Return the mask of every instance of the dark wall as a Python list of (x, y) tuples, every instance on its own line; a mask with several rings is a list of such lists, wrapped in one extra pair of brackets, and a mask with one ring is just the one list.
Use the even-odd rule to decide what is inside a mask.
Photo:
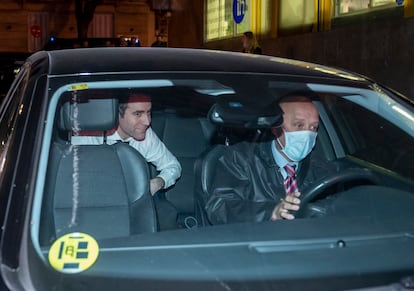
[(372, 78), (378, 82), (395, 89), (413, 99), (414, 98), (414, 18), (403, 18), (397, 20), (379, 21), (339, 28), (335, 28), (329, 31), (279, 38), (275, 40), (262, 40), (262, 46), (265, 54), (280, 56), (314, 62), (321, 64), (334, 66), (350, 70)]
[(168, 43), (170, 47), (182, 47), (199, 48), (203, 47), (203, 40), (204, 34), (203, 30), (204, 24), (204, 8), (203, 0), (180, 0), (175, 11), (173, 11), (169, 24)]

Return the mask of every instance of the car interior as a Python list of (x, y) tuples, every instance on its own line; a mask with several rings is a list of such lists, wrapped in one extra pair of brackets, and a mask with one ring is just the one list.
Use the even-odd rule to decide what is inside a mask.
[[(118, 112), (118, 97), (130, 93), (131, 90), (98, 90), (65, 92), (60, 98), (55, 118), (55, 122), (50, 152), (42, 207), (40, 227), (40, 239), (41, 245), (49, 244), (62, 234), (71, 231), (86, 231), (98, 238), (108, 238), (161, 230), (156, 218), (162, 213), (156, 213), (153, 200), (149, 192), (149, 178), (157, 175), (155, 167), (145, 161), (139, 153), (128, 145), (121, 143), (111, 146), (105, 144), (105, 135), (117, 126)], [(187, 94), (188, 98), (183, 100), (183, 92), (187, 89), (179, 89), (179, 99), (174, 99), (171, 92), (164, 89), (153, 90), (149, 93), (153, 96), (153, 103), (151, 127), (157, 135), (180, 162), (183, 172), (177, 183), (160, 194), (161, 199), (167, 200), (172, 206), (171, 210), (176, 212), (176, 228), (191, 228), (208, 224), (203, 220), (203, 211), (195, 211), (201, 201), (195, 193), (202, 174), (195, 170), (208, 152), (210, 156), (219, 149), (243, 140), (255, 140), (259, 138), (270, 138), (253, 124), (248, 128), (214, 124), (209, 117), (213, 111), (209, 112), (215, 100), (198, 101), (199, 94)], [(73, 146), (70, 142), (73, 135), (102, 136), (102, 144)], [(235, 118), (242, 116), (242, 112), (231, 115)], [(250, 119), (257, 121), (258, 117), (251, 114)], [(277, 123), (281, 120), (278, 114)]]
[[(117, 126), (119, 97), (134, 91), (143, 92), (152, 95), (152, 129), (178, 159), (182, 167), (182, 175), (175, 185), (162, 191), (160, 198), (170, 202), (177, 229), (193, 229), (211, 225), (204, 211), (205, 198), (213, 191), (209, 186), (219, 158), (231, 145), (241, 141), (258, 142), (272, 139), (270, 127), (282, 124), (281, 109), (270, 102), (258, 107), (250, 106), (248, 111), (234, 93), (220, 94), (220, 99), (209, 91), (191, 90), (186, 86), (150, 88), (121, 88), (78, 90), (69, 90), (63, 93), (58, 102), (54, 122), (40, 222), (40, 246), (50, 245), (58, 236), (71, 231), (81, 231), (89, 233), (99, 239), (104, 239), (164, 231), (158, 221), (159, 216), (165, 214), (157, 212), (149, 190), (149, 179), (157, 175), (156, 169), (145, 161), (141, 155), (127, 144), (119, 143), (112, 145), (105, 144), (107, 134)], [(320, 181), (319, 186), (307, 191), (309, 195), (303, 199), (307, 204), (340, 191), (347, 191), (357, 185), (380, 185), (381, 179), (364, 165), (358, 165), (345, 159), (346, 153), (339, 159), (325, 121), (328, 117), (321, 104), (325, 97), (314, 101), (322, 113), (317, 142), (311, 156), (332, 162), (335, 171), (328, 180)], [(332, 210), (338, 208), (314, 203), (301, 212), (300, 217), (316, 217), (336, 212)], [(71, 142), (72, 135), (102, 135), (102, 144), (73, 146)], [(400, 183), (396, 178), (393, 183)]]

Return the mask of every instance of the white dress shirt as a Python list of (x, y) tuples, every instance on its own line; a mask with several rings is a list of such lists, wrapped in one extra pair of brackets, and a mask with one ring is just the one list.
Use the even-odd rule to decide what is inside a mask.
[[(136, 140), (131, 137), (123, 140), (119, 135), (117, 131), (113, 134), (107, 137), (107, 144), (110, 145), (114, 144), (120, 141), (127, 142), (141, 154), (146, 160), (154, 165), (159, 173), (157, 176), (162, 178), (165, 182), (164, 189), (172, 186), (181, 175), (181, 166), (176, 157), (170, 152), (162, 141), (158, 137), (151, 128), (147, 128), (145, 139), (141, 141)], [(104, 144), (103, 136), (73, 136), (70, 142), (74, 145), (99, 144)]]

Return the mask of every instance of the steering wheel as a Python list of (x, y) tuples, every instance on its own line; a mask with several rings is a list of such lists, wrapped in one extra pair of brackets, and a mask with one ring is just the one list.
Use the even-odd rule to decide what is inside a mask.
[(301, 204), (300, 209), (296, 212), (295, 217), (298, 218), (305, 218), (305, 212), (309, 203), (315, 200), (318, 200), (318, 197), (322, 195), (327, 189), (335, 185), (338, 185), (354, 181), (364, 181), (364, 184), (369, 184), (380, 185), (381, 183), (378, 177), (374, 175), (372, 171), (366, 168), (346, 168), (340, 170), (314, 182), (308, 187), (301, 191)]

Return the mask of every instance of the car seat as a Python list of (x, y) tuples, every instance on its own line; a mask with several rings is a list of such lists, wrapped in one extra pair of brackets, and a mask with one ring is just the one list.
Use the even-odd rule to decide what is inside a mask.
[(196, 202), (195, 215), (198, 222), (200, 226), (206, 226), (211, 224), (205, 211), (205, 206), (208, 199), (212, 194), (214, 189), (211, 190), (212, 180), (215, 175), (217, 167), (220, 157), (222, 157), (229, 146), (219, 144), (214, 146), (196, 161), (195, 166), (195, 181)]
[[(177, 212), (177, 227), (186, 227), (190, 228), (196, 225), (195, 219), (193, 218), (195, 205), (194, 185), (195, 181), (194, 168), (194, 164), (196, 160), (206, 149), (210, 147), (216, 128), (211, 124), (207, 118), (198, 116), (186, 116), (174, 110), (164, 110), (162, 111), (154, 111), (152, 115), (152, 128), (167, 147), (176, 157), (180, 163), (182, 168), (182, 173), (180, 178), (175, 185), (165, 191), (165, 198), (174, 208)], [(156, 175), (156, 172), (151, 175)]]
[[(64, 142), (56, 140), (51, 146), (42, 210), (40, 229), (40, 244), (48, 245), (57, 237), (69, 232), (83, 232), (91, 235), (97, 239), (112, 238), (157, 231), (157, 222), (152, 198), (149, 189), (149, 172), (147, 162), (136, 150), (125, 143), (92, 145), (71, 145), (69, 141)], [(118, 102), (114, 99), (91, 99), (74, 104), (69, 101), (65, 102), (58, 111), (57, 122), (58, 131), (66, 132), (69, 137), (74, 128), (87, 131), (106, 131), (113, 128), (117, 124), (118, 108)], [(77, 118), (73, 118), (75, 112), (77, 112)]]

